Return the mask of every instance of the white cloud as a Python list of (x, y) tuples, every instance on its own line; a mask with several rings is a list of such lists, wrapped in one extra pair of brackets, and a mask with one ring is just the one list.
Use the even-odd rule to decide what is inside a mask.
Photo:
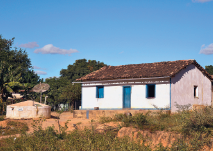
[(29, 42), (27, 43), (18, 45), (20, 46), (18, 47), (31, 48), (38, 47), (40, 46), (36, 43), (38, 42)]
[(65, 49), (61, 49), (52, 45), (53, 44), (48, 44), (46, 45), (42, 48), (38, 49), (35, 50), (34, 53), (40, 53), (41, 52), (43, 54), (66, 54), (71, 55), (73, 53), (79, 52), (75, 49), (71, 49), (67, 50)]
[(41, 75), (47, 75), (47, 72), (41, 71), (35, 71), (36, 74)]
[(118, 54), (120, 54), (124, 53), (124, 51), (123, 51)]
[(213, 0), (192, 0), (193, 3), (197, 3), (195, 2), (199, 3), (203, 3), (208, 2)]
[(34, 66), (33, 65), (33, 69), (42, 69), (40, 67)]
[(200, 53), (199, 51), (200, 54), (204, 54), (208, 55), (213, 54), (213, 43), (211, 44), (207, 46), (206, 47), (204, 43), (201, 47)]
[(33, 69), (39, 69), (48, 70), (46, 68), (36, 67), (38, 66), (33, 66)]

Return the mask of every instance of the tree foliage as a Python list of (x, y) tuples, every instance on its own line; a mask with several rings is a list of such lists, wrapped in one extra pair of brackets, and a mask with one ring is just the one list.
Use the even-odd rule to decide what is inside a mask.
[(16, 48), (12, 49), (12, 45), (14, 41), (15, 38), (9, 39), (10, 40), (4, 39), (0, 34), (0, 81), (1, 101), (6, 102), (8, 97), (12, 97), (12, 93), (24, 88), (25, 90), (25, 86), (29, 88), (31, 86), (35, 84), (39, 81), (39, 76), (33, 72), (30, 59), (29, 59), (27, 54), (24, 50), (20, 49), (19, 50)]
[(62, 89), (69, 84), (67, 79), (63, 78), (51, 77), (53, 78), (47, 78), (45, 81), (46, 84), (47, 82), (50, 86), (50, 89), (46, 92), (45, 92), (43, 96), (44, 98), (46, 94), (48, 96), (47, 100), (47, 104), (48, 103), (53, 106), (57, 106), (60, 103), (62, 103), (62, 100), (60, 98), (61, 92), (62, 94)]
[(104, 66), (107, 66), (102, 62), (98, 61), (98, 62), (95, 60), (88, 60), (88, 61), (85, 59), (79, 59), (81, 60), (76, 60), (74, 64), (72, 65), (68, 65), (67, 69), (62, 69), (60, 72), (61, 77), (65, 77), (72, 82), (76, 80), (76, 79), (86, 75), (94, 71), (99, 69)]
[(107, 65), (102, 62), (96, 61), (97, 60), (93, 60), (79, 59), (81, 60), (76, 60), (74, 64), (72, 65), (68, 65), (67, 69), (62, 69), (60, 72), (61, 77), (57, 78), (55, 77), (46, 79), (45, 82), (49, 84), (50, 88), (47, 92), (48, 99), (47, 100), (48, 103), (53, 105), (56, 106), (61, 103), (67, 103), (72, 106), (75, 107), (74, 103), (80, 102), (81, 98), (81, 84), (72, 84), (76, 79), (86, 75), (94, 71), (99, 69), (104, 66), (106, 66)]
[(211, 75), (213, 75), (213, 65), (208, 65), (210, 66), (205, 66), (205, 70)]

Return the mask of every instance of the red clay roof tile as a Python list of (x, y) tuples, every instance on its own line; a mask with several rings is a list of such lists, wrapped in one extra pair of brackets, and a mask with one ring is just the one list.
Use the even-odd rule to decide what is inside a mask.
[(203, 73), (212, 81), (212, 79), (211, 75), (207, 73), (207, 71), (203, 68), (194, 60), (179, 60), (175, 61), (159, 62), (152, 63), (138, 64), (134, 64), (115, 66), (107, 66), (103, 67), (100, 69), (78, 79), (75, 80), (78, 81), (85, 81), (104, 80), (116, 79), (131, 78), (141, 78), (158, 77), (162, 77), (167, 76), (171, 77), (178, 73), (180, 71), (188, 66), (188, 65), (193, 64)]

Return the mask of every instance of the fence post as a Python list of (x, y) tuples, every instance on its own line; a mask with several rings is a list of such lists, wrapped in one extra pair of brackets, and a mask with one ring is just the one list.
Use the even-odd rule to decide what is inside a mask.
[(86, 118), (89, 119), (89, 110), (87, 110), (86, 113)]

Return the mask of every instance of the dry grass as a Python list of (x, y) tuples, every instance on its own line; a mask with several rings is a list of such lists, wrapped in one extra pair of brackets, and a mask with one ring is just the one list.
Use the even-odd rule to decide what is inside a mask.
[[(24, 133), (16, 139), (12, 138), (8, 138), (0, 140), (0, 150), (6, 150), (11, 151), (16, 150), (20, 151), (23, 150), (32, 151), (30, 150), (39, 151), (50, 151), (58, 150), (63, 151), (67, 150), (72, 151), (84, 151), (86, 150), (91, 151), (91, 150), (95, 151), (99, 150), (106, 151), (114, 151), (118, 150), (123, 151), (137, 150), (146, 151), (151, 150), (150, 145), (146, 146), (142, 143), (133, 142), (128, 137), (120, 138), (116, 137), (116, 132), (112, 131), (111, 130), (103, 133), (99, 133), (92, 129), (91, 130), (87, 129), (83, 131), (75, 130), (69, 133), (65, 133), (66, 127), (62, 127), (61, 131), (54, 130), (52, 127), (49, 127), (45, 130), (40, 126), (40, 122), (35, 122), (39, 125), (34, 125), (34, 131), (30, 136)], [(170, 148), (163, 146), (160, 142), (154, 150), (170, 150), (174, 151), (178, 150), (180, 151), (197, 150), (201, 150), (206, 145), (210, 147), (212, 144), (213, 114), (212, 116), (213, 111), (212, 107), (208, 107), (198, 111), (191, 112), (186, 110), (183, 110), (176, 114), (170, 115), (165, 114), (161, 112), (155, 115), (156, 114), (147, 113), (146, 115), (138, 114), (133, 116), (117, 115), (113, 118), (104, 117), (99, 121), (101, 122), (120, 121), (124, 122), (125, 126), (132, 126), (141, 129), (147, 129), (153, 132), (157, 130), (173, 131), (182, 134), (184, 138), (180, 139), (172, 144)], [(185, 143), (185, 139), (189, 139), (189, 141)]]
[(26, 123), (12, 121), (8, 121), (6, 127), (1, 127), (0, 125), (0, 136), (11, 135), (22, 133), (28, 131), (29, 129)]

